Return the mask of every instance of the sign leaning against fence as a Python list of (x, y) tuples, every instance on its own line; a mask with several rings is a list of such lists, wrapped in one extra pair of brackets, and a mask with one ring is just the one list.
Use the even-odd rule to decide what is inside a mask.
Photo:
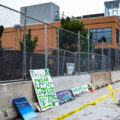
[(67, 65), (67, 74), (70, 75), (74, 73), (74, 63), (69, 63), (65, 64)]
[(38, 100), (39, 103), (42, 111), (44, 111), (50, 108), (55, 107), (59, 105), (58, 98), (57, 98), (55, 90), (53, 84), (50, 74), (48, 69), (39, 69), (37, 70), (30, 70), (30, 74), (32, 78), (33, 83), (35, 90)]

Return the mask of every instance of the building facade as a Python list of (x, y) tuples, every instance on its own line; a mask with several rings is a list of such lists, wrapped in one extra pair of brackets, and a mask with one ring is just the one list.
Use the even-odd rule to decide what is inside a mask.
[(120, 26), (120, 22), (118, 18), (119, 17), (113, 16), (109, 16), (107, 17), (103, 16), (101, 17), (89, 18), (81, 19), (80, 21), (84, 23), (85, 24), (85, 28), (90, 28), (91, 30), (92, 33), (93, 31), (93, 40), (94, 40), (96, 44), (95, 43), (95, 48), (101, 48), (101, 43), (99, 41), (103, 38), (101, 37), (105, 37), (106, 41), (105, 44), (105, 48), (107, 48), (110, 44), (110, 47), (118, 49), (119, 47), (119, 41), (120, 35), (119, 37)]
[[(108, 48), (109, 46), (112, 48), (119, 49), (120, 31), (120, 22), (118, 18), (119, 17), (114, 16), (110, 16), (106, 17), (103, 16), (101, 17), (85, 18), (79, 19), (79, 21), (84, 23), (85, 25), (85, 29), (90, 28), (93, 33), (93, 39), (95, 42), (95, 48), (97, 49), (101, 48), (101, 43), (98, 41), (104, 36), (106, 40), (106, 41), (104, 44), (104, 48)], [(4, 49), (20, 50), (20, 40), (23, 40), (24, 31), (24, 27), (22, 26), (17, 26), (19, 27), (11, 28), (7, 28), (5, 29), (1, 40), (2, 40), (2, 45)], [(45, 50), (45, 25), (43, 24), (35, 24), (31, 25), (27, 25), (26, 30), (27, 30), (26, 32), (27, 34), (28, 29), (31, 29), (32, 39), (34, 39), (34, 36), (38, 36), (38, 44), (35, 50), (35, 52), (39, 52), (38, 53)], [(51, 46), (52, 47), (57, 48), (57, 29), (54, 27), (48, 25), (47, 28), (47, 46)], [(60, 22), (56, 22), (52, 23), (52, 25), (60, 27)]]
[[(39, 20), (42, 21), (49, 23), (54, 22), (59, 20), (59, 13), (60, 9), (59, 6), (58, 6), (55, 4), (51, 2), (50, 3), (46, 3), (42, 4), (29, 6), (23, 7), (21, 8), (21, 12), (24, 13), (25, 13), (25, 9), (26, 11), (26, 15), (30, 16)], [(39, 22), (35, 20), (31, 20), (31, 19), (27, 17), (26, 20), (26, 24), (28, 25), (39, 24)], [(21, 13), (20, 21), (20, 25), (24, 25), (24, 17)]]
[(116, 16), (120, 16), (120, 0), (113, 0), (115, 1), (110, 1), (104, 2), (105, 8), (105, 16), (111, 16), (115, 15)]

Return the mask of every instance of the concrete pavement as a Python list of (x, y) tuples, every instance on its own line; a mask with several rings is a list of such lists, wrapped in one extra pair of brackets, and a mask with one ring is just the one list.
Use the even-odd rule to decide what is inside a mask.
[[(111, 96), (101, 101), (94, 106), (89, 106), (74, 114), (65, 119), (66, 120), (120, 120), (120, 107), (113, 103), (112, 97)], [(72, 111), (77, 108), (84, 104), (88, 103), (106, 94), (110, 93), (110, 92), (107, 85), (106, 87), (104, 87), (95, 91), (95, 92), (83, 95), (81, 97), (77, 98), (74, 100), (70, 102), (64, 104), (52, 109), (50, 109), (44, 112), (37, 112), (38, 117), (32, 120), (51, 120), (60, 116), (71, 111)], [(115, 98), (117, 103), (120, 98), (120, 91), (114, 93)], [(116, 82), (118, 83), (112, 84), (113, 90), (119, 88), (120, 88), (120, 82)]]

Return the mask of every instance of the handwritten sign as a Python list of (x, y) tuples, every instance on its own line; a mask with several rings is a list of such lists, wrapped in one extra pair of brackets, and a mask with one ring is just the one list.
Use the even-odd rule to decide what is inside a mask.
[(30, 105), (25, 97), (23, 97), (19, 98), (13, 99), (13, 102), (22, 116), (24, 119), (25, 120), (29, 120), (34, 118), (38, 116), (36, 114)]
[(48, 69), (42, 69), (38, 70), (30, 70), (30, 72), (32, 79), (33, 83), (36, 93), (40, 106), (42, 111), (44, 111), (50, 108), (58, 106), (59, 104), (56, 94), (53, 84), (50, 74)]
[(73, 100), (74, 98), (70, 90), (63, 90), (65, 91), (61, 91), (56, 93), (58, 98), (59, 102), (60, 105), (69, 101)]
[(94, 88), (92, 84), (88, 84), (90, 85), (86, 85), (74, 88), (71, 89), (72, 93), (73, 93), (74, 97), (78, 97), (86, 93), (89, 93), (94, 91)]

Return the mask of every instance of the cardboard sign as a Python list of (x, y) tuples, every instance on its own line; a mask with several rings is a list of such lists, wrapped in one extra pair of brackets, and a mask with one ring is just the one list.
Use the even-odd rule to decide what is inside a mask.
[(74, 98), (70, 90), (63, 90), (65, 91), (56, 92), (59, 102), (60, 105), (69, 101), (73, 100)]
[(67, 74), (71, 75), (72, 73), (73, 75), (74, 69), (74, 63), (67, 63)]
[(34, 104), (38, 111), (41, 112), (41, 109), (39, 103), (37, 103), (35, 102)]
[(31, 106), (28, 102), (26, 98), (24, 97), (19, 98), (13, 99), (13, 102), (22, 116), (24, 120), (29, 120), (34, 118), (37, 117), (36, 113), (34, 111)]
[(56, 94), (53, 84), (50, 74), (48, 69), (44, 70), (46, 69), (41, 69), (39, 70), (30, 70), (30, 72), (34, 86), (38, 100), (39, 103), (42, 111), (44, 111), (50, 108), (58, 106), (59, 104)]
[(94, 88), (92, 84), (88, 84), (90, 85), (86, 85), (74, 88), (71, 89), (72, 93), (73, 93), (74, 97), (78, 97), (86, 93), (89, 93), (94, 91)]

